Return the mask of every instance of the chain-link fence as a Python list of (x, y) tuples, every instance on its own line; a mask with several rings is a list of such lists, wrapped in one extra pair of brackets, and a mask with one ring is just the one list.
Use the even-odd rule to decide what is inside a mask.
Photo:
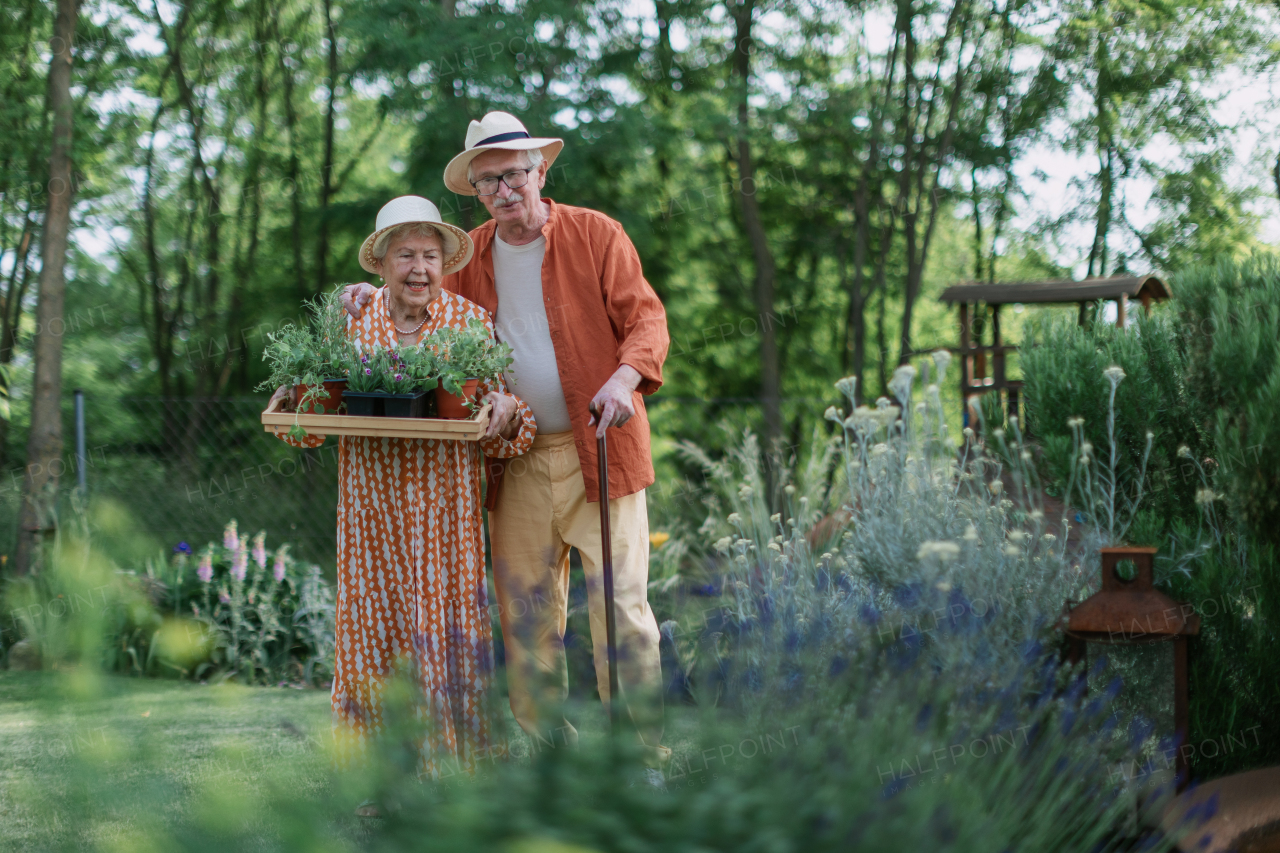
[[(85, 397), (86, 486), (92, 502), (110, 501), (127, 513), (138, 533), (166, 551), (183, 540), (195, 548), (219, 539), (228, 520), (235, 518), (243, 534), (266, 530), (270, 548), (288, 541), (299, 557), (332, 569), (335, 561), (338, 440), (332, 436), (319, 448), (301, 451), (264, 432), (259, 417), (266, 398), (116, 397), (90, 390)], [(691, 438), (716, 455), (741, 439), (741, 430), (759, 420), (759, 401), (753, 398), (657, 397), (648, 402), (656, 445), (670, 448), (677, 439)], [(0, 554), (14, 553), (24, 468), (21, 456), (29, 433), (24, 405), (5, 435), (6, 463), (0, 465)], [(659, 480), (649, 494), (653, 524), (671, 526), (674, 516), (704, 511), (670, 460), (659, 464)], [(63, 458), (57, 461), (61, 492), (60, 513), (65, 521), (76, 509), (71, 499), (78, 477), (72, 395), (65, 395)], [(820, 412), (826, 401), (819, 398), (787, 398), (783, 410), (789, 423), (806, 411)], [(807, 438), (807, 429), (790, 432), (785, 442), (793, 447)]]
[[(129, 513), (138, 532), (166, 550), (184, 540), (194, 547), (219, 539), (226, 522), (234, 517), (245, 534), (266, 530), (269, 544), (292, 543), (298, 557), (332, 567), (335, 557), (338, 445), (335, 437), (313, 451), (294, 448), (265, 432), (258, 418), (265, 402), (263, 397), (226, 399), (145, 397), (100, 399), (89, 393), (85, 406), (86, 485), (91, 501), (112, 501)], [(10, 464), (0, 474), (1, 549), (13, 553), (24, 467)], [(64, 434), (65, 451), (59, 464), (62, 515), (74, 511), (70, 493), (76, 488), (78, 468), (72, 420), (68, 417)], [(21, 428), (9, 436), (12, 443), (26, 439)]]

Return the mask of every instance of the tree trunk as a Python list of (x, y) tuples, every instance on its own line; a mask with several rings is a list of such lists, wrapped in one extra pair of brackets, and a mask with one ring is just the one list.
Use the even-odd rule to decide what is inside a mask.
[[(971, 193), (974, 221), (974, 282), (984, 282), (984, 262), (985, 248), (981, 207), (981, 194), (979, 186), (977, 166), (971, 166), (970, 172), (971, 184)], [(985, 111), (984, 113), (984, 126), (985, 124)]]
[(294, 101), (295, 74), (288, 62), (284, 48), (285, 44), (276, 25), (275, 31), (277, 42), (280, 46), (276, 54), (283, 86), (282, 99), (288, 142), (288, 155), (286, 174), (289, 187), (291, 220), (290, 229), (294, 281), (299, 300), (307, 298), (312, 291), (306, 284), (303, 251), (301, 190), (299, 186), (300, 174), (298, 123)]
[(877, 374), (879, 395), (884, 395), (888, 393), (888, 377), (887, 364), (889, 355), (886, 326), (887, 283), (882, 282), (878, 289), (879, 295), (876, 319), (876, 336), (878, 355)]
[[(848, 373), (856, 378), (856, 400), (865, 399), (865, 383), (864, 379), (866, 334), (865, 312), (867, 297), (864, 281), (868, 230), (865, 224), (866, 208), (865, 200), (859, 200), (855, 205), (853, 276), (849, 283), (848, 310), (846, 321), (846, 346), (845, 359), (848, 366)], [(856, 195), (862, 196), (861, 185)], [(843, 268), (843, 250), (841, 254)]]
[(1100, 150), (1099, 157), (1100, 164), (1099, 185), (1100, 196), (1097, 211), (1095, 235), (1091, 248), (1088, 263), (1087, 277), (1104, 276), (1108, 260), (1108, 233), (1110, 228), (1112, 209), (1113, 181), (1112, 148), (1108, 146)]
[(737, 165), (738, 179), (735, 190), (748, 239), (751, 244), (755, 266), (754, 293), (756, 307), (760, 317), (761, 341), (761, 396), (763, 406), (765, 447), (770, 448), (782, 435), (782, 421), (780, 401), (780, 363), (774, 321), (774, 297), (776, 265), (761, 218), (750, 138), (748, 97), (751, 71), (752, 30), (756, 5), (754, 0), (747, 0), (732, 9), (736, 26), (733, 72), (739, 86), (737, 109)]
[[(935, 71), (929, 87), (935, 93), (941, 91), (942, 74), (949, 54), (949, 45), (953, 35), (959, 39), (955, 52), (956, 68), (943, 125), (932, 158), (932, 169), (927, 154), (934, 113), (940, 98), (930, 97), (920, 119), (919, 131), (912, 130), (918, 117), (909, 114), (909, 101), (904, 94), (904, 122), (907, 129), (902, 138), (905, 147), (902, 188), (909, 190), (900, 197), (900, 204), (904, 210), (903, 227), (906, 246), (907, 275), (905, 280), (899, 355), (899, 364), (906, 364), (912, 352), (911, 334), (914, 306), (921, 290), (931, 242), (941, 204), (942, 171), (949, 158), (966, 68), (963, 61), (969, 32), (968, 0), (957, 0), (949, 15), (945, 32), (939, 45)], [(914, 91), (918, 111), (924, 80), (918, 89), (915, 84), (914, 65), (915, 43), (910, 20), (904, 36), (906, 37), (904, 92)], [(910, 144), (918, 133), (921, 140), (913, 154)], [(922, 234), (919, 216), (925, 214)], [(909, 187), (914, 179), (914, 190)]]
[(328, 212), (332, 191), (334, 160), (335, 104), (339, 73), (335, 26), (332, 15), (332, 0), (324, 0), (323, 7), (326, 36), (328, 43), (327, 59), (328, 89), (324, 125), (323, 159), (320, 177), (321, 181), (319, 203), (318, 233), (316, 255), (316, 279), (313, 290), (318, 294), (328, 289), (327, 268), (328, 237), (329, 233)]
[(70, 89), (73, 46), (79, 0), (58, 0), (49, 73), (48, 102), (54, 118), (50, 152), (50, 189), (45, 216), (37, 314), (38, 330), (34, 345), (35, 361), (30, 434), (15, 565), (17, 575), (40, 568), (43, 542), (56, 527), (58, 478), (62, 448), (61, 419), (61, 362), (65, 282), (64, 271), (69, 232), (72, 201), (72, 157), (73, 103)]
[(1114, 186), (1113, 158), (1114, 144), (1111, 119), (1109, 64), (1109, 53), (1106, 38), (1099, 36), (1095, 53), (1095, 61), (1097, 68), (1096, 88), (1094, 94), (1099, 172), (1097, 178), (1099, 190), (1099, 199), (1096, 216), (1095, 233), (1089, 254), (1087, 273), (1088, 277), (1105, 275), (1107, 263), (1107, 245), (1112, 216), (1112, 205)]
[(150, 306), (150, 335), (153, 352), (157, 358), (161, 396), (168, 397), (172, 392), (172, 323), (165, 304), (165, 294), (168, 288), (163, 273), (158, 252), (154, 198), (155, 176), (155, 142), (164, 109), (164, 91), (167, 74), (158, 89), (158, 104), (151, 123), (149, 141), (144, 161), (144, 180), (142, 202), (143, 226), (143, 249), (146, 255), (147, 269), (145, 276), (139, 277), (140, 301), (139, 314), (144, 326), (148, 321), (147, 307)]
[[(11, 273), (3, 306), (3, 316), (0, 320), (0, 364), (6, 367), (11, 363), (16, 350), (17, 330), (22, 314), (22, 305), (28, 289), (31, 271), (28, 262), (32, 233), (29, 212), (24, 221), (23, 236)], [(9, 419), (0, 419), (0, 468), (6, 463), (8, 452)], [(5, 394), (10, 395), (7, 372), (0, 375), (5, 384)]]

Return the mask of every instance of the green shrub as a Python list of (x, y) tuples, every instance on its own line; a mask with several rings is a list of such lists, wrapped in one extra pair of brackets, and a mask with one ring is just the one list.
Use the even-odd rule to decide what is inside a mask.
[(1172, 284), (1181, 323), (1181, 336), (1187, 355), (1187, 382), (1195, 413), (1212, 439), (1215, 485), (1223, 492), (1232, 511), (1255, 537), (1280, 545), (1280, 526), (1274, 523), (1280, 508), (1280, 261), (1269, 255), (1243, 261), (1224, 261), (1216, 265), (1191, 269), (1174, 277)]
[[(1147, 506), (1128, 533), (1128, 541), (1161, 547), (1159, 583), (1177, 600), (1193, 604), (1202, 617), (1202, 633), (1191, 644), (1191, 769), (1196, 776), (1209, 777), (1266, 766), (1280, 760), (1280, 743), (1265, 734), (1280, 728), (1280, 658), (1274, 653), (1274, 638), (1280, 629), (1280, 567), (1276, 547), (1280, 529), (1274, 522), (1280, 496), (1280, 267), (1271, 257), (1189, 270), (1173, 278), (1174, 316), (1140, 317), (1129, 332), (1099, 322), (1084, 329), (1064, 322), (1040, 328), (1023, 356), (1030, 425), (1043, 446), (1042, 469), (1062, 490), (1079, 468), (1073, 460), (1082, 440), (1106, 447), (1106, 415), (1095, 402), (1107, 365), (1120, 365), (1128, 375), (1117, 391), (1116, 422), (1122, 477), (1134, 484), (1142, 467), (1135, 451), (1145, 430), (1154, 433)], [(1065, 419), (1084, 417), (1075, 442)]]
[[(1176, 600), (1194, 604), (1201, 619), (1201, 633), (1190, 643), (1190, 727), (1188, 746), (1191, 767), (1196, 777), (1209, 778), (1280, 764), (1280, 685), (1280, 656), (1276, 653), (1275, 638), (1280, 631), (1280, 560), (1273, 546), (1259, 545), (1248, 549), (1238, 540), (1213, 541), (1197, 548), (1203, 534), (1181, 524), (1168, 542), (1173, 558), (1161, 561), (1166, 567), (1183, 561), (1182, 571), (1168, 571), (1162, 584)], [(1180, 562), (1179, 553), (1189, 555)]]
[(117, 641), (129, 642), (139, 636), (148, 636), (160, 628), (161, 622), (146, 588), (121, 576), (114, 565), (83, 536), (65, 530), (39, 574), (6, 578), (4, 592), (5, 618), (2, 631), (5, 646), (11, 647), (25, 641), (30, 659), (49, 669), (73, 665), (99, 666), (104, 653), (109, 659), (118, 656)]
[[(1020, 354), (1025, 381), (1027, 427), (1042, 451), (1041, 468), (1051, 489), (1061, 494), (1078, 466), (1078, 455), (1072, 448), (1086, 440), (1099, 452), (1109, 452), (1108, 421), (1109, 382), (1104, 371), (1113, 366), (1122, 368), (1125, 378), (1115, 394), (1114, 429), (1117, 445), (1116, 473), (1121, 491), (1133, 491), (1141, 468), (1148, 432), (1152, 433), (1150, 456), (1145, 470), (1150, 481), (1147, 509), (1160, 519), (1198, 518), (1194, 499), (1199, 480), (1188, 472), (1178, 449), (1187, 446), (1199, 459), (1208, 451), (1204, 428), (1195, 415), (1187, 379), (1186, 358), (1174, 320), (1158, 312), (1150, 317), (1139, 314), (1127, 330), (1098, 321), (1082, 327), (1067, 319), (1034, 325)], [(1080, 419), (1080, 438), (1073, 438), (1073, 419)]]

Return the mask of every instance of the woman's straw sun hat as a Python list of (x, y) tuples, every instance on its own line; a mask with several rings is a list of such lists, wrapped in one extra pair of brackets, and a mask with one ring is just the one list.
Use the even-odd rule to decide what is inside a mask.
[(411, 223), (422, 223), (431, 225), (441, 234), (444, 254), (443, 271), (446, 275), (457, 271), (466, 266), (473, 254), (473, 244), (467, 233), (458, 227), (443, 222), (435, 204), (425, 198), (410, 195), (396, 198), (384, 205), (377, 215), (375, 231), (366, 238), (360, 249), (359, 260), (363, 269), (374, 274), (378, 273), (374, 249), (379, 237), (396, 226)]
[(467, 179), (468, 167), (476, 157), (488, 150), (504, 150), (515, 151), (540, 149), (549, 168), (563, 148), (563, 140), (559, 138), (532, 137), (522, 123), (514, 116), (505, 112), (495, 111), (487, 114), (479, 121), (471, 121), (467, 131), (464, 151), (453, 158), (445, 169), (444, 181), (447, 188), (460, 195), (476, 196), (477, 192)]

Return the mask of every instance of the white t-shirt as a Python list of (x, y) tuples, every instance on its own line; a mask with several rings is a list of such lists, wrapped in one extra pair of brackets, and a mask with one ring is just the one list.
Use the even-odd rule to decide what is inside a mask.
[(493, 245), (494, 271), (498, 305), (495, 321), (497, 339), (512, 346), (514, 384), (510, 372), (506, 378), (509, 387), (531, 407), (540, 435), (569, 431), (572, 426), (561, 382), (543, 297), (541, 271), (547, 241), (542, 235), (527, 245), (511, 246), (495, 234)]

